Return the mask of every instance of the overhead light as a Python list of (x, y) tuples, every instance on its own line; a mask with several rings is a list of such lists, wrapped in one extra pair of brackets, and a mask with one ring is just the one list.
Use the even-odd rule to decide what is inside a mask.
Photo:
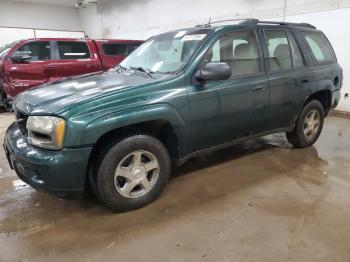
[(75, 6), (78, 8), (83, 8), (89, 6), (87, 5), (96, 4), (98, 3), (98, 0), (76, 0)]

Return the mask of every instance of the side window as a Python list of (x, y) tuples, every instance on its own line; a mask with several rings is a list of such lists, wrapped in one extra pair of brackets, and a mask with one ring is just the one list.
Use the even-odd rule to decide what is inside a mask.
[(322, 33), (312, 32), (304, 32), (304, 37), (308, 46), (309, 46), (314, 58), (317, 62), (322, 62), (335, 61), (334, 53), (332, 48), (329, 42), (326, 38)]
[(107, 44), (103, 44), (102, 47), (103, 50), (106, 55), (126, 55), (127, 53), (127, 44), (111, 43), (105, 43)]
[(42, 41), (40, 42), (31, 42), (27, 44), (24, 45), (14, 52), (13, 55), (23, 54), (27, 54), (31, 56), (30, 62), (31, 61), (41, 61), (50, 60), (51, 58), (51, 53), (50, 42), (48, 41)]
[(132, 52), (140, 46), (140, 44), (128, 44), (127, 56), (128, 55), (132, 53)]
[(290, 32), (287, 32), (287, 34), (291, 51), (293, 67), (296, 68), (300, 68), (304, 66), (304, 64), (302, 56), (300, 50), (294, 37)]
[(265, 30), (265, 37), (268, 49), (268, 53), (269, 57), (268, 58), (271, 72), (272, 71), (286, 70), (292, 68), (292, 63), (291, 54), (288, 42), (288, 39), (285, 31), (269, 30)]
[(83, 59), (90, 58), (90, 52), (88, 47), (86, 43), (84, 42), (75, 42), (63, 41), (59, 41), (57, 42), (60, 59), (66, 60), (73, 59)]
[(219, 39), (206, 53), (203, 59), (205, 63), (212, 62), (224, 62), (228, 64), (231, 68), (233, 77), (237, 76), (253, 74), (259, 73), (260, 71), (259, 55), (258, 51), (256, 35), (254, 31), (238, 31), (236, 32), (228, 33)]

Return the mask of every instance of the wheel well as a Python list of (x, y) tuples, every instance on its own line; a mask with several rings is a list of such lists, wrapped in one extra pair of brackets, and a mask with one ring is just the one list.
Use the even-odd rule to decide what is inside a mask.
[(325, 115), (327, 115), (330, 110), (331, 106), (331, 91), (329, 90), (322, 90), (317, 92), (316, 92), (309, 96), (305, 102), (304, 105), (305, 105), (311, 101), (316, 100), (318, 100), (323, 106), (325, 111)]
[(174, 161), (178, 159), (178, 140), (174, 129), (168, 121), (164, 120), (154, 120), (135, 124), (115, 129), (101, 136), (95, 144), (90, 155), (89, 162), (88, 170), (87, 171), (86, 188), (92, 187), (91, 182), (95, 182), (96, 169), (98, 166), (97, 162), (101, 161), (104, 154), (114, 143), (123, 138), (131, 135), (142, 134), (147, 134), (157, 138), (164, 144), (168, 151), (172, 160)]
[(147, 134), (152, 136), (160, 140), (164, 145), (167, 149), (172, 159), (178, 159), (178, 140), (175, 131), (173, 127), (168, 121), (164, 120), (153, 120), (155, 121), (150, 121), (134, 124), (116, 129), (108, 132), (100, 137), (94, 146), (90, 158), (90, 162), (93, 161), (96, 156), (104, 150), (119, 140), (130, 135), (141, 134)]

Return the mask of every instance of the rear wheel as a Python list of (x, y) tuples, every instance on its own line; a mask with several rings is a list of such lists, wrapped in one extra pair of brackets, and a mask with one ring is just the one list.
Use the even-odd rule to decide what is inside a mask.
[(97, 196), (101, 203), (115, 211), (121, 212), (140, 208), (156, 200), (164, 188), (169, 178), (171, 166), (168, 151), (158, 139), (147, 135), (135, 135), (124, 139), (109, 148), (100, 162), (97, 171), (97, 176), (95, 180), (95, 191)]
[(324, 121), (324, 109), (321, 103), (317, 100), (313, 100), (306, 104), (303, 109), (298, 119), (295, 127), (293, 131), (286, 134), (288, 141), (294, 146), (298, 148), (303, 148), (308, 147), (312, 145), (316, 142), (320, 135), (323, 127)]

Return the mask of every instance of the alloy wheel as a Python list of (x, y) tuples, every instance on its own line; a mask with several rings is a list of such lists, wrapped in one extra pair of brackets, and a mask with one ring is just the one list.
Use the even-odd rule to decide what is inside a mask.
[(319, 130), (320, 126), (320, 115), (318, 111), (316, 110), (311, 110), (307, 115), (304, 122), (303, 131), (305, 138), (309, 141), (313, 139), (317, 134)]
[(115, 187), (119, 194), (126, 198), (137, 198), (141, 197), (145, 195), (151, 191), (155, 185), (158, 179), (159, 175), (159, 164), (157, 159), (151, 152), (143, 150), (139, 150), (131, 153), (124, 157), (119, 163), (116, 169), (114, 177), (114, 181)]

